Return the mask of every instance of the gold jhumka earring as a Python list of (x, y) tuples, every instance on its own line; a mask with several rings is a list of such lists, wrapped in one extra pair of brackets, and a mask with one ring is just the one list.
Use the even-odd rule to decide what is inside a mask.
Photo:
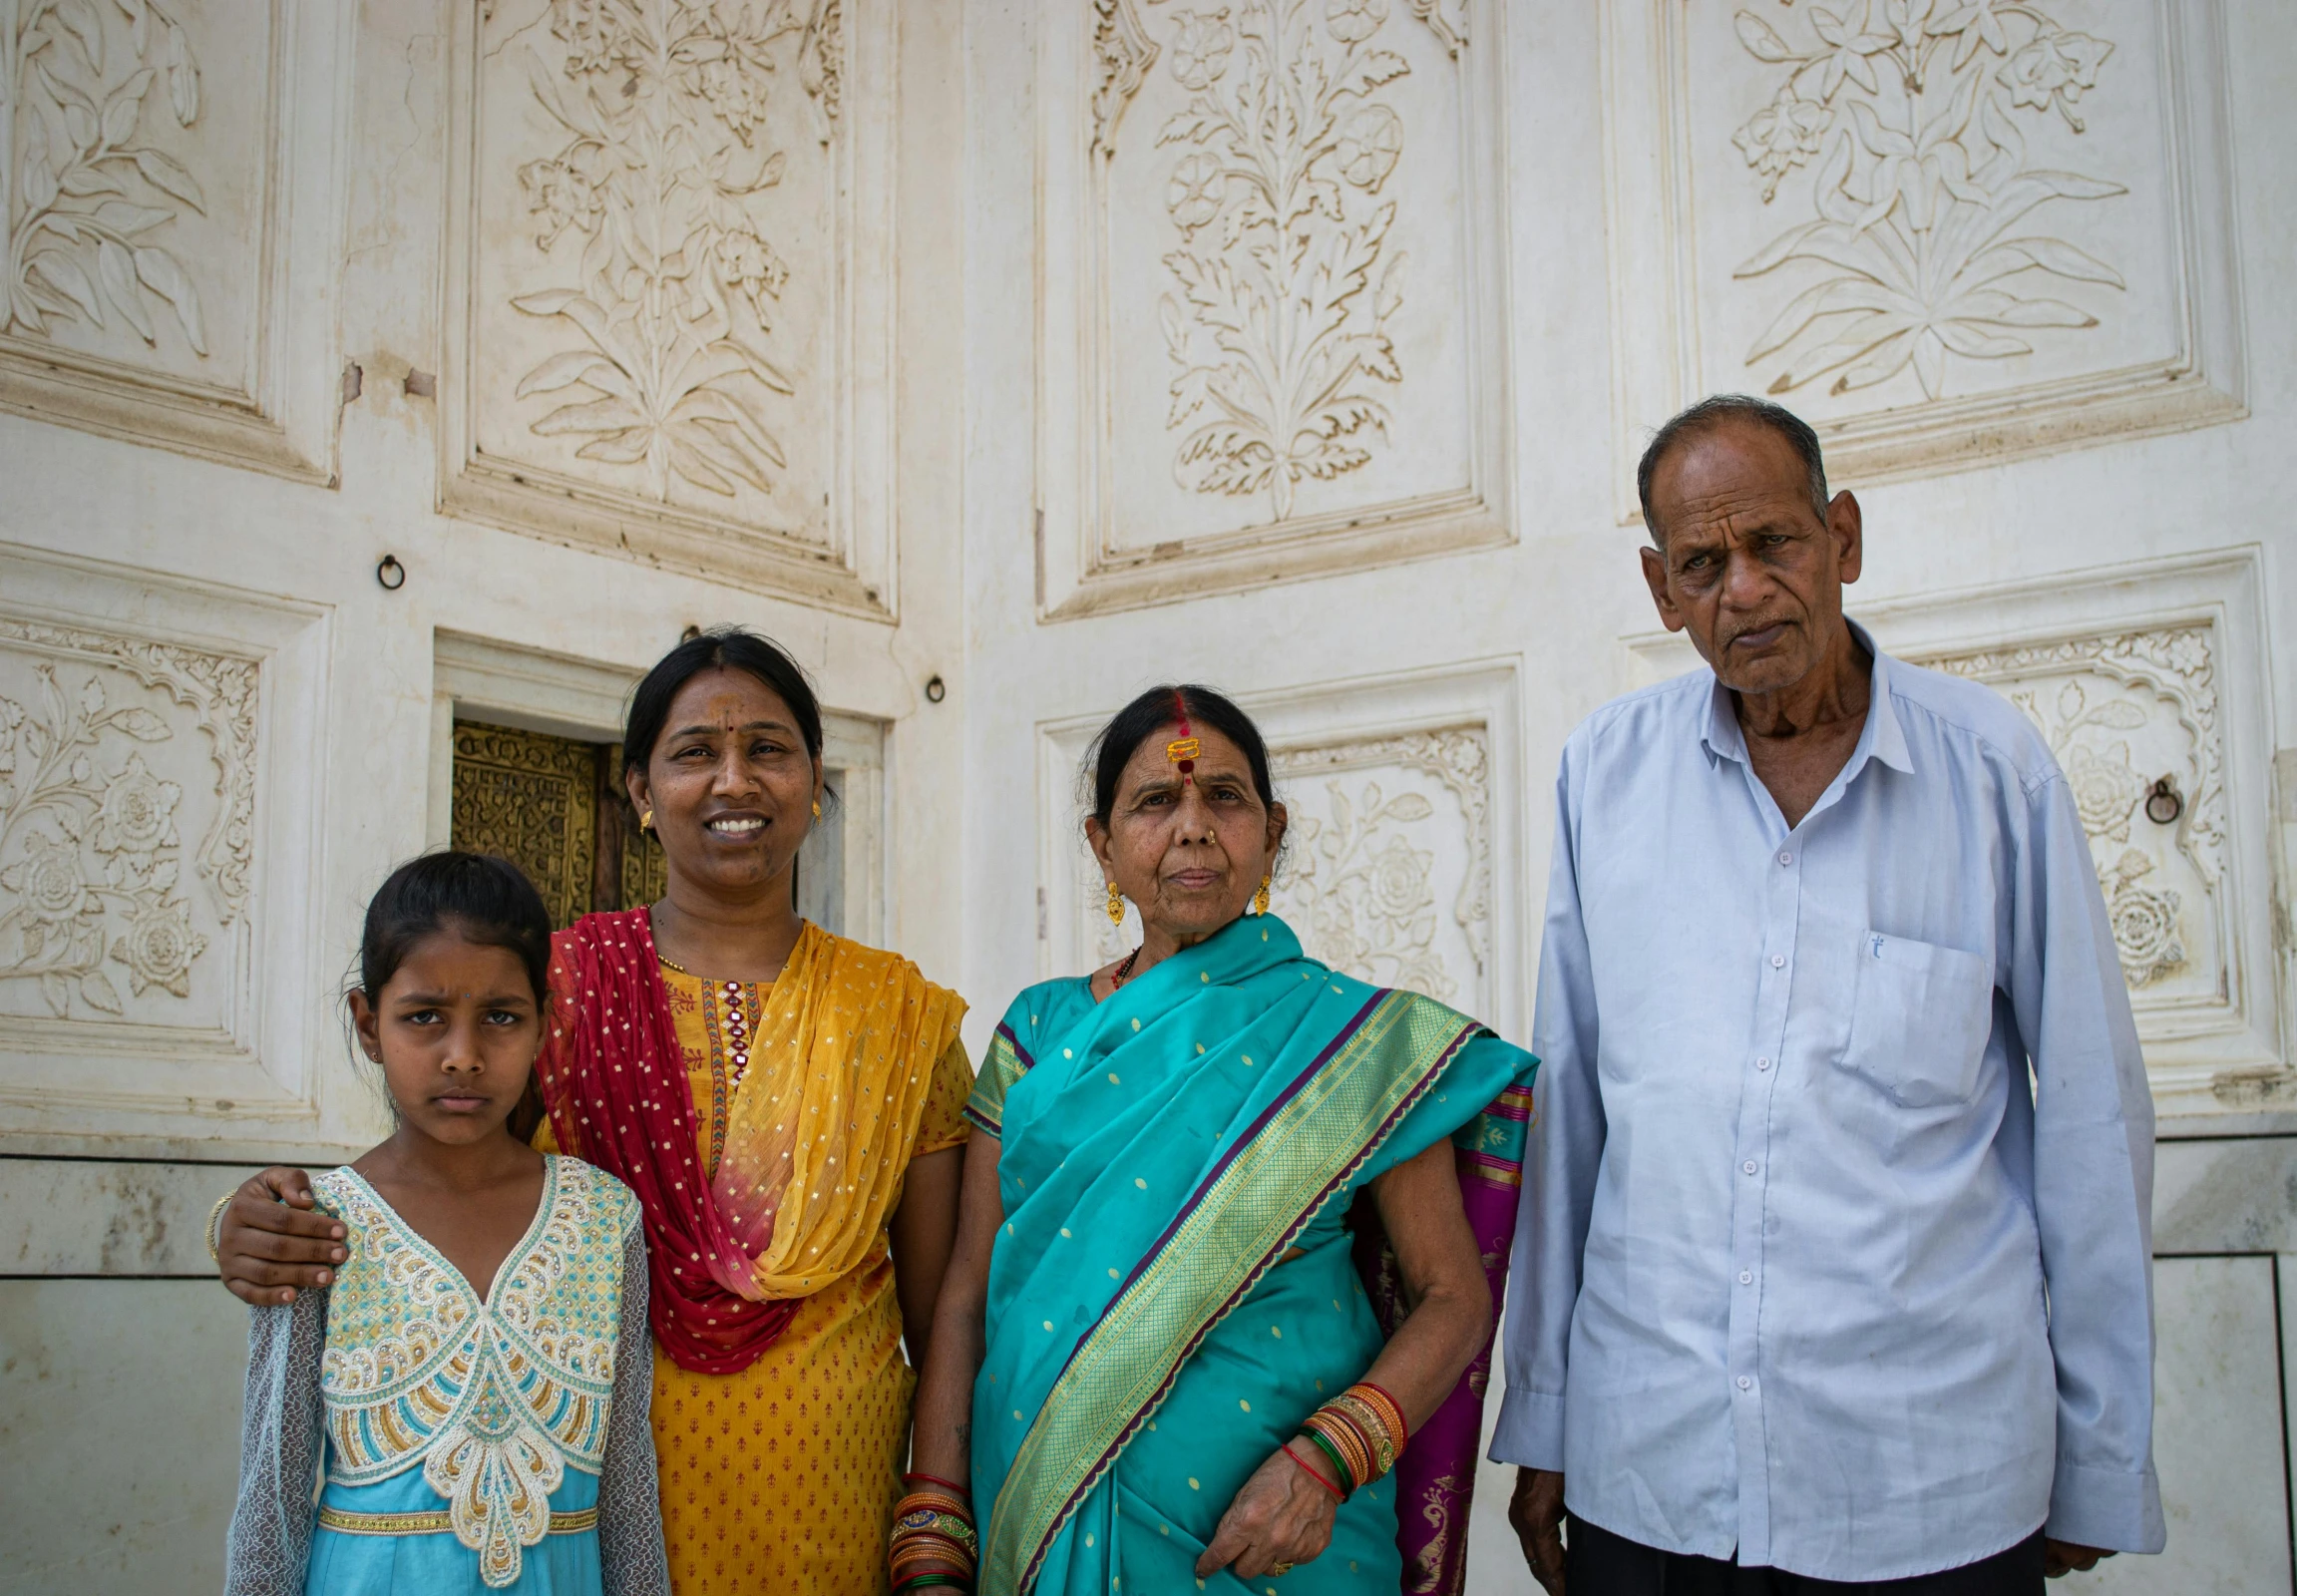
[(1257, 915), (1267, 915), (1270, 909), (1272, 876), (1264, 875), (1263, 880), (1255, 894), (1253, 902), (1253, 912)]
[(1124, 902), (1114, 882), (1110, 881), (1107, 885), (1107, 898), (1105, 908), (1112, 925), (1121, 926), (1125, 915)]

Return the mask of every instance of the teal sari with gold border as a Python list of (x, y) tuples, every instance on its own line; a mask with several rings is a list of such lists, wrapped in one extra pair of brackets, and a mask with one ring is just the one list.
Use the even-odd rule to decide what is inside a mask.
[(993, 1254), (985, 1315), (986, 1353), (973, 1395), (972, 1494), (985, 1515), (979, 1587), (985, 1596), (1196, 1591), (1313, 1596), (1402, 1589), (1394, 1477), (1356, 1492), (1339, 1512), (1331, 1548), (1283, 1577), (1244, 1583), (1225, 1570), (1200, 1583), (1192, 1567), (1239, 1488), (1319, 1404), (1364, 1375), (1384, 1342), (1342, 1224), (1354, 1195), (1383, 1171), (1462, 1131), (1529, 1083), (1535, 1060), (1427, 998), (1372, 988), (1308, 959), (1282, 920), (1251, 916), (1159, 965), (1096, 1005), (1085, 980), (1054, 981), (1024, 991), (998, 1027), (966, 1114), (999, 1138), (1003, 1218)]

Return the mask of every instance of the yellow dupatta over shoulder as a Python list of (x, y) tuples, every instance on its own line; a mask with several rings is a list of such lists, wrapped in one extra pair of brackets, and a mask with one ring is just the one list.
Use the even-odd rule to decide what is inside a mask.
[[(792, 1318), (755, 1363), (732, 1375), (697, 1374), (657, 1356), (653, 1410), (667, 1551), (677, 1596), (869, 1596), (886, 1591), (886, 1537), (907, 1452), (913, 1375), (901, 1352), (903, 1327), (884, 1227), (911, 1161), (963, 1142), (962, 1106), (974, 1077), (956, 1027), (964, 1005), (895, 958), (807, 926), (779, 982), (737, 989), (754, 1025), (747, 1068), (735, 1077), (727, 984), (661, 970), (693, 1104), (698, 1158), (710, 1178), (731, 1165), (736, 1120), (764, 1128), (827, 1119), (824, 1135), (743, 1154), (745, 1168), (804, 1161), (806, 1172), (855, 1169), (837, 1192), (784, 1180), (773, 1240), (760, 1257), (759, 1286), (779, 1291), (861, 1255), (846, 1271), (786, 1304)], [(781, 1258), (805, 1259), (811, 1267), (776, 1268)], [(843, 1145), (825, 1132), (843, 1125)]]
[[(769, 1300), (807, 1297), (873, 1259), (898, 1194), (940, 1060), (956, 1040), (965, 1005), (955, 994), (927, 982), (914, 964), (898, 955), (833, 936), (809, 922), (748, 1026), (747, 1062), (726, 1095), (723, 1149), (710, 1174), (713, 1199), (754, 1268), (744, 1296)], [(735, 1053), (723, 1019), (713, 1022), (712, 1051), (731, 1061)]]

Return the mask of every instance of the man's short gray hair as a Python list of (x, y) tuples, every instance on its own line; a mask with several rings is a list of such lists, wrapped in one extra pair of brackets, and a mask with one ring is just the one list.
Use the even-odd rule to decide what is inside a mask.
[(1719, 394), (1702, 399), (1675, 415), (1658, 429), (1640, 460), (1637, 476), (1643, 519), (1656, 545), (1663, 541), (1652, 503), (1653, 481), (1662, 458), (1675, 444), (1727, 420), (1743, 420), (1765, 427), (1786, 439), (1805, 465), (1812, 512), (1821, 522), (1825, 521), (1829, 498), (1819, 439), (1808, 423), (1778, 404), (1745, 394)]

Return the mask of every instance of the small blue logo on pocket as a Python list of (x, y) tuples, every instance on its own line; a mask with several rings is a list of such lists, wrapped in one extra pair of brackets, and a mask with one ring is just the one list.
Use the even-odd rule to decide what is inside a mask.
[(1871, 940), (1872, 950), (1872, 956), (1878, 960), (1882, 958), (1882, 953), (1885, 941), (1882, 936), (1873, 936)]

